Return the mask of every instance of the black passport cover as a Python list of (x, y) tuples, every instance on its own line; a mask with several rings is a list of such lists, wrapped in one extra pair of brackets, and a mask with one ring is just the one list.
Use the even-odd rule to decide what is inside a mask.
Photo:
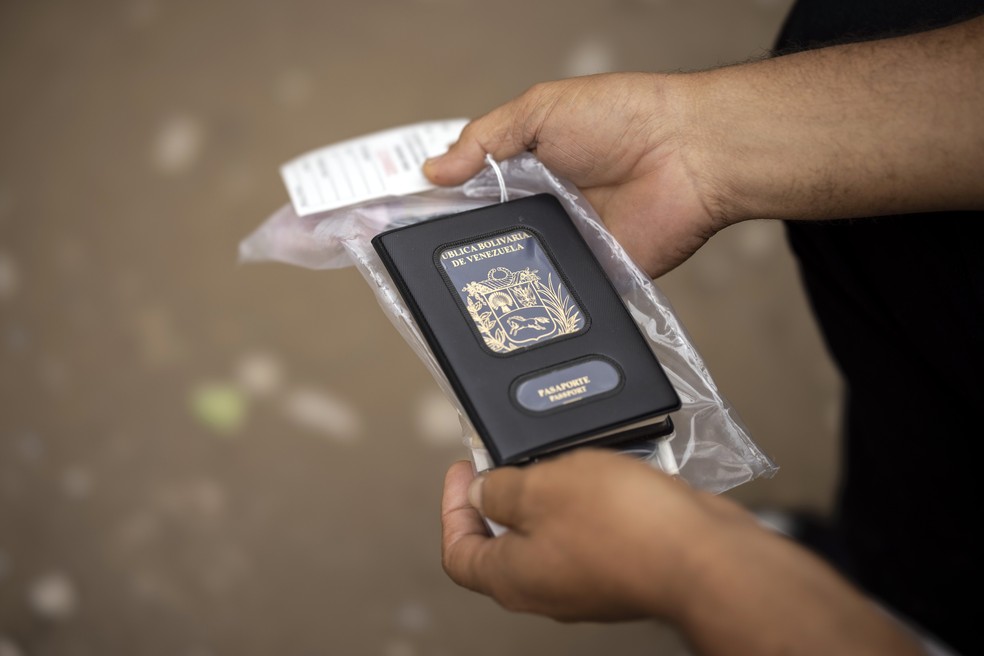
[(371, 240), (496, 466), (519, 464), (580, 444), (604, 444), (665, 434), (673, 429), (669, 418), (641, 428), (637, 423), (664, 416), (680, 407), (680, 401), (661, 366), (593, 254), (558, 200), (550, 194), (539, 194), (383, 232)]

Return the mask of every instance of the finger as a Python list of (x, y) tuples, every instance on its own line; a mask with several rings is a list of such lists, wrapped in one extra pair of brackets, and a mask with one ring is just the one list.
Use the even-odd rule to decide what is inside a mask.
[(487, 537), (485, 525), (478, 512), (469, 501), (467, 495), (468, 489), (475, 476), (470, 461), (459, 461), (452, 465), (446, 474), (444, 492), (442, 500), (442, 517), (443, 539), (444, 544), (464, 536), (475, 534)]
[(467, 124), (459, 138), (445, 154), (427, 160), (422, 171), (434, 184), (445, 185), (460, 184), (477, 174), (486, 164), (485, 155), (490, 153), (494, 159), (501, 160), (518, 154), (528, 149), (531, 144), (524, 136), (525, 113), (522, 108), (526, 105), (514, 100)]
[(512, 467), (501, 467), (484, 475), (480, 486), (477, 490), (473, 489), (473, 497), (478, 497), (481, 513), (493, 521), (516, 530), (523, 531), (537, 508), (529, 504), (537, 502), (528, 498), (528, 481), (531, 471)]
[(484, 522), (478, 512), (467, 499), (468, 486), (475, 477), (470, 462), (460, 461), (451, 466), (446, 475), (442, 507), (442, 564), (449, 577), (458, 584), (475, 591), (487, 593), (486, 576), (480, 566), (481, 558), (480, 554), (492, 540), (487, 534)]

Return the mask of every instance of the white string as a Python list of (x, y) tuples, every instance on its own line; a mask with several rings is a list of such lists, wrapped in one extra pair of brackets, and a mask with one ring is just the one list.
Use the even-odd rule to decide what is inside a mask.
[(486, 154), (485, 159), (496, 175), (500, 189), (500, 202), (504, 202), (508, 201), (508, 194), (503, 175), (500, 168), (493, 158), (491, 154)]
[(657, 459), (663, 471), (671, 476), (675, 476), (679, 475), (680, 471), (679, 465), (673, 452), (670, 442), (672, 436), (669, 436), (659, 440), (658, 445)]

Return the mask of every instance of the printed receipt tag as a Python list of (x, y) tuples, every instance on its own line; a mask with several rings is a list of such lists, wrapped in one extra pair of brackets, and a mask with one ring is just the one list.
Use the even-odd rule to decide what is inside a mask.
[(351, 205), (382, 196), (411, 194), (434, 188), (421, 171), (422, 164), (428, 158), (444, 152), (458, 138), (468, 119), (453, 119), (420, 123), (386, 130), (330, 145), (299, 156), (283, 165), (280, 171), (297, 216), (303, 216)]

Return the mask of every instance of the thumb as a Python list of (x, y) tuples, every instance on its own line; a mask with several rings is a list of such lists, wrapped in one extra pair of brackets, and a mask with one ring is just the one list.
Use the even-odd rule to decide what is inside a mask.
[(527, 139), (524, 134), (525, 115), (517, 101), (513, 100), (466, 125), (457, 141), (442, 155), (428, 159), (423, 166), (424, 175), (434, 184), (445, 186), (461, 184), (475, 175), (486, 165), (484, 157), (489, 154), (498, 161), (526, 151), (534, 139)]
[(514, 467), (502, 467), (477, 477), (471, 484), (468, 491), (468, 499), (475, 508), (488, 519), (508, 527), (521, 529), (529, 513), (525, 505), (528, 501), (526, 492), (528, 472)]

